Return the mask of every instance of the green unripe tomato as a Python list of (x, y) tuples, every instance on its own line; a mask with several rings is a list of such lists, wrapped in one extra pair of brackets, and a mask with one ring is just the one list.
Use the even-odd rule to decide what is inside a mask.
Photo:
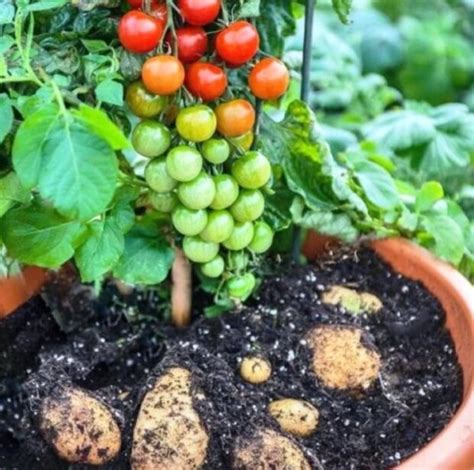
[(211, 208), (216, 210), (225, 209), (231, 206), (236, 200), (239, 194), (239, 187), (237, 183), (233, 177), (225, 174), (221, 174), (213, 177), (216, 189), (216, 193), (214, 199), (211, 204)]
[(265, 205), (265, 200), (263, 194), (258, 190), (249, 190), (245, 189), (240, 191), (239, 195), (235, 203), (231, 206), (230, 211), (235, 220), (241, 222), (250, 222), (259, 218), (263, 213)]
[(188, 182), (180, 184), (178, 188), (178, 197), (182, 204), (187, 207), (195, 210), (204, 209), (210, 206), (215, 196), (216, 190), (214, 182), (211, 176), (202, 171), (196, 178)]
[(149, 158), (157, 157), (165, 153), (169, 148), (171, 144), (171, 134), (168, 128), (164, 125), (158, 122), (150, 120), (143, 120), (135, 128), (132, 134), (132, 143), (135, 150), (142, 155)]
[(242, 250), (248, 246), (253, 239), (254, 231), (253, 224), (250, 222), (243, 222), (245, 223), (236, 222), (233, 231), (231, 235), (227, 240), (223, 242), (224, 247), (232, 251), (238, 251)]
[(260, 152), (251, 151), (253, 152), (248, 152), (232, 164), (232, 174), (240, 186), (247, 189), (257, 189), (263, 187), (270, 179), (272, 173), (270, 161)]
[(240, 136), (232, 138), (229, 138), (231, 145), (240, 151), (249, 151), (251, 148), (254, 141), (254, 135), (253, 131), (248, 131), (248, 132)]
[(168, 103), (168, 97), (155, 95), (148, 92), (142, 81), (136, 81), (129, 85), (126, 92), (126, 101), (132, 113), (141, 118), (148, 118), (155, 117), (163, 111)]
[(191, 261), (197, 263), (206, 263), (212, 260), (217, 256), (219, 249), (219, 244), (211, 242), (207, 242), (203, 240), (199, 237), (185, 237), (183, 240), (183, 250), (187, 258)]
[(207, 225), (200, 235), (203, 240), (218, 243), (220, 243), (228, 239), (232, 234), (234, 227), (234, 220), (231, 214), (225, 210), (221, 210), (217, 211), (213, 211), (209, 212)]
[(201, 171), (203, 164), (203, 160), (201, 154), (195, 149), (188, 146), (182, 145), (172, 149), (168, 154), (166, 158), (166, 167), (169, 175), (176, 180), (180, 182), (187, 182), (196, 178)]
[(225, 267), (224, 259), (219, 254), (217, 257), (210, 261), (206, 263), (201, 265), (201, 271), (204, 276), (211, 278), (218, 278), (223, 274)]
[(183, 235), (190, 236), (195, 236), (203, 231), (207, 224), (208, 218), (207, 211), (203, 210), (193, 210), (186, 207), (179, 203), (172, 213), (172, 223), (176, 230)]
[(254, 225), (254, 235), (252, 240), (248, 248), (252, 251), (258, 254), (261, 254), (269, 250), (273, 242), (273, 231), (270, 226), (266, 223), (262, 221), (257, 221)]
[(151, 191), (149, 195), (149, 201), (155, 210), (165, 213), (171, 213), (174, 209), (178, 203), (178, 198), (174, 192), (164, 193), (158, 193)]
[(196, 105), (180, 110), (176, 119), (176, 129), (183, 139), (193, 142), (203, 142), (209, 140), (215, 133), (217, 125), (217, 120), (214, 111), (209, 107), (205, 105)]
[(230, 154), (230, 147), (226, 140), (222, 139), (211, 139), (203, 143), (202, 149), (202, 153), (204, 158), (209, 162), (213, 164), (222, 164), (229, 158)]
[(233, 251), (229, 253), (229, 257), (228, 266), (230, 270), (234, 270), (241, 271), (245, 270), (248, 265), (249, 260), (249, 256), (247, 252), (243, 251)]
[(244, 301), (250, 296), (255, 287), (256, 283), (255, 276), (251, 273), (247, 273), (241, 276), (236, 276), (229, 279), (226, 284), (227, 290), (230, 297), (236, 299)]
[(154, 159), (149, 162), (145, 170), (144, 176), (147, 183), (150, 188), (154, 191), (160, 193), (164, 193), (169, 192), (176, 188), (177, 184), (178, 184), (176, 180), (169, 175), (166, 166), (166, 157), (160, 157)]

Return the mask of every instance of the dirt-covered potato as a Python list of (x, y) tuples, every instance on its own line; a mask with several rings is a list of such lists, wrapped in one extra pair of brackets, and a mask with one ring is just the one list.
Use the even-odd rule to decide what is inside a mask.
[(283, 430), (298, 437), (308, 437), (316, 431), (319, 419), (319, 411), (311, 404), (303, 400), (291, 399), (280, 399), (272, 402), (269, 406), (269, 412), (279, 424)]
[(329, 290), (323, 293), (322, 297), (322, 301), (327, 304), (332, 305), (336, 305), (340, 306), (349, 312), (356, 314), (360, 312), (361, 308), (361, 299), (359, 295), (355, 290), (340, 286), (332, 286)]
[[(193, 400), (191, 384), (191, 374), (187, 369), (175, 367), (170, 369), (157, 380), (153, 388), (144, 397), (134, 430), (131, 463), (132, 470), (186, 470), (197, 469), (201, 467), (206, 457), (209, 438), (198, 414), (193, 407)], [(198, 398), (204, 398), (200, 394)]]
[(360, 293), (361, 303), (361, 310), (370, 313), (376, 313), (383, 308), (383, 303), (379, 298), (372, 294), (367, 292)]
[(232, 468), (235, 470), (311, 470), (311, 467), (300, 448), (296, 444), (286, 437), (270, 429), (261, 429), (252, 439), (248, 439), (238, 442), (235, 450)]
[(92, 465), (102, 465), (114, 459), (120, 451), (121, 443), (121, 432), (109, 409), (101, 402), (84, 391), (76, 388), (67, 388), (44, 399), (40, 407), (40, 430), (44, 439), (53, 447), (59, 457), (71, 463), (82, 463)]
[(325, 325), (313, 329), (308, 335), (308, 339), (313, 351), (313, 367), (315, 373), (325, 386), (340, 389), (367, 389), (373, 382), (377, 378), (381, 364), (380, 356), (374, 349), (367, 346), (361, 341), (363, 333), (361, 329), (344, 326)]
[(323, 293), (322, 298), (323, 302), (329, 305), (336, 305), (341, 307), (352, 314), (357, 315), (363, 312), (370, 313), (376, 313), (383, 308), (383, 304), (377, 296), (367, 292), (360, 293), (355, 290), (341, 286), (332, 286), (329, 290)]
[(240, 374), (243, 379), (248, 382), (254, 384), (260, 384), (268, 381), (271, 375), (272, 371), (271, 363), (265, 358), (260, 356), (249, 356), (244, 358), (240, 366)]

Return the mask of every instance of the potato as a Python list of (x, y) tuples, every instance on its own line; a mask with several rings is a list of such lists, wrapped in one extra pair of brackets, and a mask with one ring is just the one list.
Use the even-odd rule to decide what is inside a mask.
[(319, 419), (319, 411), (311, 404), (303, 400), (291, 399), (280, 399), (272, 402), (269, 406), (269, 412), (279, 424), (283, 430), (298, 437), (308, 437), (316, 431)]
[(360, 313), (361, 309), (361, 299), (359, 295), (355, 290), (340, 286), (332, 286), (329, 291), (323, 293), (322, 297), (322, 301), (327, 304), (332, 305), (336, 305), (340, 306), (349, 312), (356, 314)]
[(358, 328), (343, 326), (324, 325), (313, 329), (308, 335), (308, 340), (313, 350), (313, 368), (317, 376), (326, 387), (341, 389), (367, 389), (377, 377), (381, 366), (381, 360), (379, 355), (375, 350), (370, 349), (361, 342), (363, 331)]
[[(191, 374), (187, 369), (175, 367), (170, 369), (156, 380), (153, 389), (146, 394), (142, 403), (134, 430), (131, 461), (131, 470), (168, 470), (173, 469), (180, 470), (197, 469), (201, 467), (206, 458), (209, 439), (199, 416), (193, 407), (191, 384)], [(196, 397), (203, 399), (204, 395), (200, 394)]]
[(300, 448), (296, 444), (286, 437), (270, 429), (260, 429), (254, 438), (245, 440), (238, 443), (234, 452), (232, 468), (235, 470), (311, 470), (311, 467)]
[(249, 356), (244, 358), (240, 366), (240, 373), (242, 378), (248, 382), (254, 384), (260, 384), (268, 381), (271, 375), (272, 371), (271, 363), (265, 358), (258, 356)]
[(383, 303), (379, 298), (374, 295), (367, 292), (360, 293), (361, 303), (361, 309), (368, 313), (376, 313), (383, 308)]
[(40, 430), (44, 439), (53, 447), (59, 457), (71, 463), (82, 463), (92, 465), (102, 465), (112, 460), (118, 455), (121, 445), (121, 432), (109, 409), (99, 401), (86, 392), (76, 388), (65, 388), (52, 396), (45, 398), (41, 404), (39, 413), (40, 421)]
[(322, 295), (322, 301), (327, 304), (340, 306), (352, 314), (357, 315), (363, 312), (372, 313), (376, 313), (383, 307), (383, 303), (373, 294), (366, 292), (360, 293), (352, 289), (340, 286), (332, 286), (329, 290)]

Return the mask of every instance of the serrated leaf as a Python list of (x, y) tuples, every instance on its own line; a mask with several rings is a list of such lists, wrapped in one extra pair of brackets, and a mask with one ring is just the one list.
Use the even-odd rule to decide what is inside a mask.
[(107, 142), (96, 135), (79, 120), (74, 120), (73, 116), (60, 114), (56, 106), (49, 106), (27, 117), (17, 132), (13, 148), (13, 163), (18, 176), (23, 185), (30, 189), (36, 186), (43, 197), (53, 203), (55, 208), (63, 215), (85, 221), (104, 211), (111, 200), (115, 189), (118, 176), (118, 163), (114, 152)]
[(444, 192), (443, 188), (441, 184), (435, 181), (431, 181), (423, 184), (416, 197), (415, 208), (417, 212), (423, 212), (429, 210), (434, 204), (436, 202), (444, 197)]
[(14, 204), (28, 202), (30, 196), (30, 192), (21, 186), (20, 182), (16, 174), (11, 172), (0, 178), (0, 217), (4, 215)]
[(411, 110), (398, 110), (388, 112), (383, 114), (367, 125), (364, 130), (365, 137), (369, 140), (376, 142), (381, 146), (395, 151), (400, 150), (404, 150), (430, 142), (436, 133), (436, 129), (432, 120), (427, 116)]
[(122, 84), (116, 81), (112, 80), (104, 80), (96, 87), (95, 92), (98, 101), (118, 106), (122, 106), (123, 104), (124, 88)]
[(81, 105), (78, 110), (73, 111), (74, 116), (80, 120), (94, 133), (108, 142), (111, 147), (115, 150), (122, 150), (130, 147), (130, 142), (118, 126), (113, 122), (110, 119), (104, 111), (85, 105)]
[(120, 228), (114, 219), (108, 216), (105, 219), (93, 222), (89, 224), (88, 229), (87, 239), (78, 249), (75, 256), (76, 263), (81, 273), (81, 278), (83, 282), (91, 282), (102, 279), (105, 274), (112, 270), (119, 260), (124, 250), (124, 237)]
[(125, 248), (122, 256), (114, 270), (114, 275), (125, 282), (133, 284), (155, 285), (163, 281), (168, 275), (174, 260), (174, 252), (159, 230), (156, 224), (147, 221), (137, 224), (129, 231), (125, 237)]
[(263, 215), (265, 220), (272, 228), (276, 232), (286, 229), (291, 225), (292, 217), (290, 210), (293, 200), (295, 196), (294, 193), (285, 188), (286, 189), (281, 189), (277, 188), (274, 194), (266, 197), (265, 204), (265, 211)]
[(0, 144), (2, 143), (6, 136), (10, 131), (12, 127), (14, 117), (10, 99), (7, 94), (2, 93), (0, 96)]
[(346, 24), (349, 22), (349, 16), (351, 11), (352, 5), (352, 0), (332, 0), (332, 4), (334, 9), (339, 17), (340, 21)]
[(431, 215), (423, 217), (422, 224), (434, 241), (433, 251), (441, 258), (456, 265), (461, 261), (464, 251), (464, 239), (462, 230), (456, 222), (450, 217), (446, 215)]
[(397, 206), (400, 202), (397, 190), (393, 179), (389, 173), (383, 168), (369, 161), (359, 161), (354, 164), (354, 175), (363, 189), (368, 200), (373, 204), (380, 208), (388, 210)]
[(83, 233), (83, 227), (79, 222), (66, 219), (51, 208), (43, 205), (34, 204), (29, 207), (14, 209), (6, 213), (0, 221), (0, 236), (8, 250), (8, 254), (22, 263), (49, 268), (58, 268), (73, 256), (76, 247)]
[(304, 200), (300, 197), (296, 197), (291, 207), (291, 211), (293, 218), (293, 222), (297, 225), (304, 228), (313, 230), (321, 234), (335, 237), (348, 243), (352, 242), (358, 237), (359, 233), (356, 227), (354, 227), (349, 216), (343, 213), (338, 213), (333, 211), (319, 210), (305, 210), (305, 205)]

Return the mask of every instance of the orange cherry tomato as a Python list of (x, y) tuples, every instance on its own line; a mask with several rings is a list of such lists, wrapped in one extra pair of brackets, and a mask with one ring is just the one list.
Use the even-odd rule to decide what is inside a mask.
[(144, 64), (142, 70), (142, 79), (146, 88), (151, 92), (161, 96), (166, 96), (174, 93), (183, 85), (185, 77), (185, 69), (181, 62), (173, 56), (163, 55), (159, 55), (148, 59)]
[(191, 65), (190, 65), (186, 72), (185, 85), (192, 95), (200, 98), (205, 101), (212, 101), (217, 99), (224, 94), (227, 87), (227, 78), (225, 72), (219, 67), (212, 64), (201, 62), (197, 62)]
[(255, 96), (263, 100), (275, 100), (282, 96), (287, 90), (289, 85), (290, 79), (289, 73), (287, 68), (283, 62), (275, 58), (265, 58), (256, 64), (250, 73), (248, 82), (250, 89)]
[(215, 110), (215, 113), (217, 117), (217, 129), (224, 137), (238, 137), (252, 130), (256, 119), (256, 114), (254, 108), (251, 103), (243, 99), (237, 99), (219, 105)]

